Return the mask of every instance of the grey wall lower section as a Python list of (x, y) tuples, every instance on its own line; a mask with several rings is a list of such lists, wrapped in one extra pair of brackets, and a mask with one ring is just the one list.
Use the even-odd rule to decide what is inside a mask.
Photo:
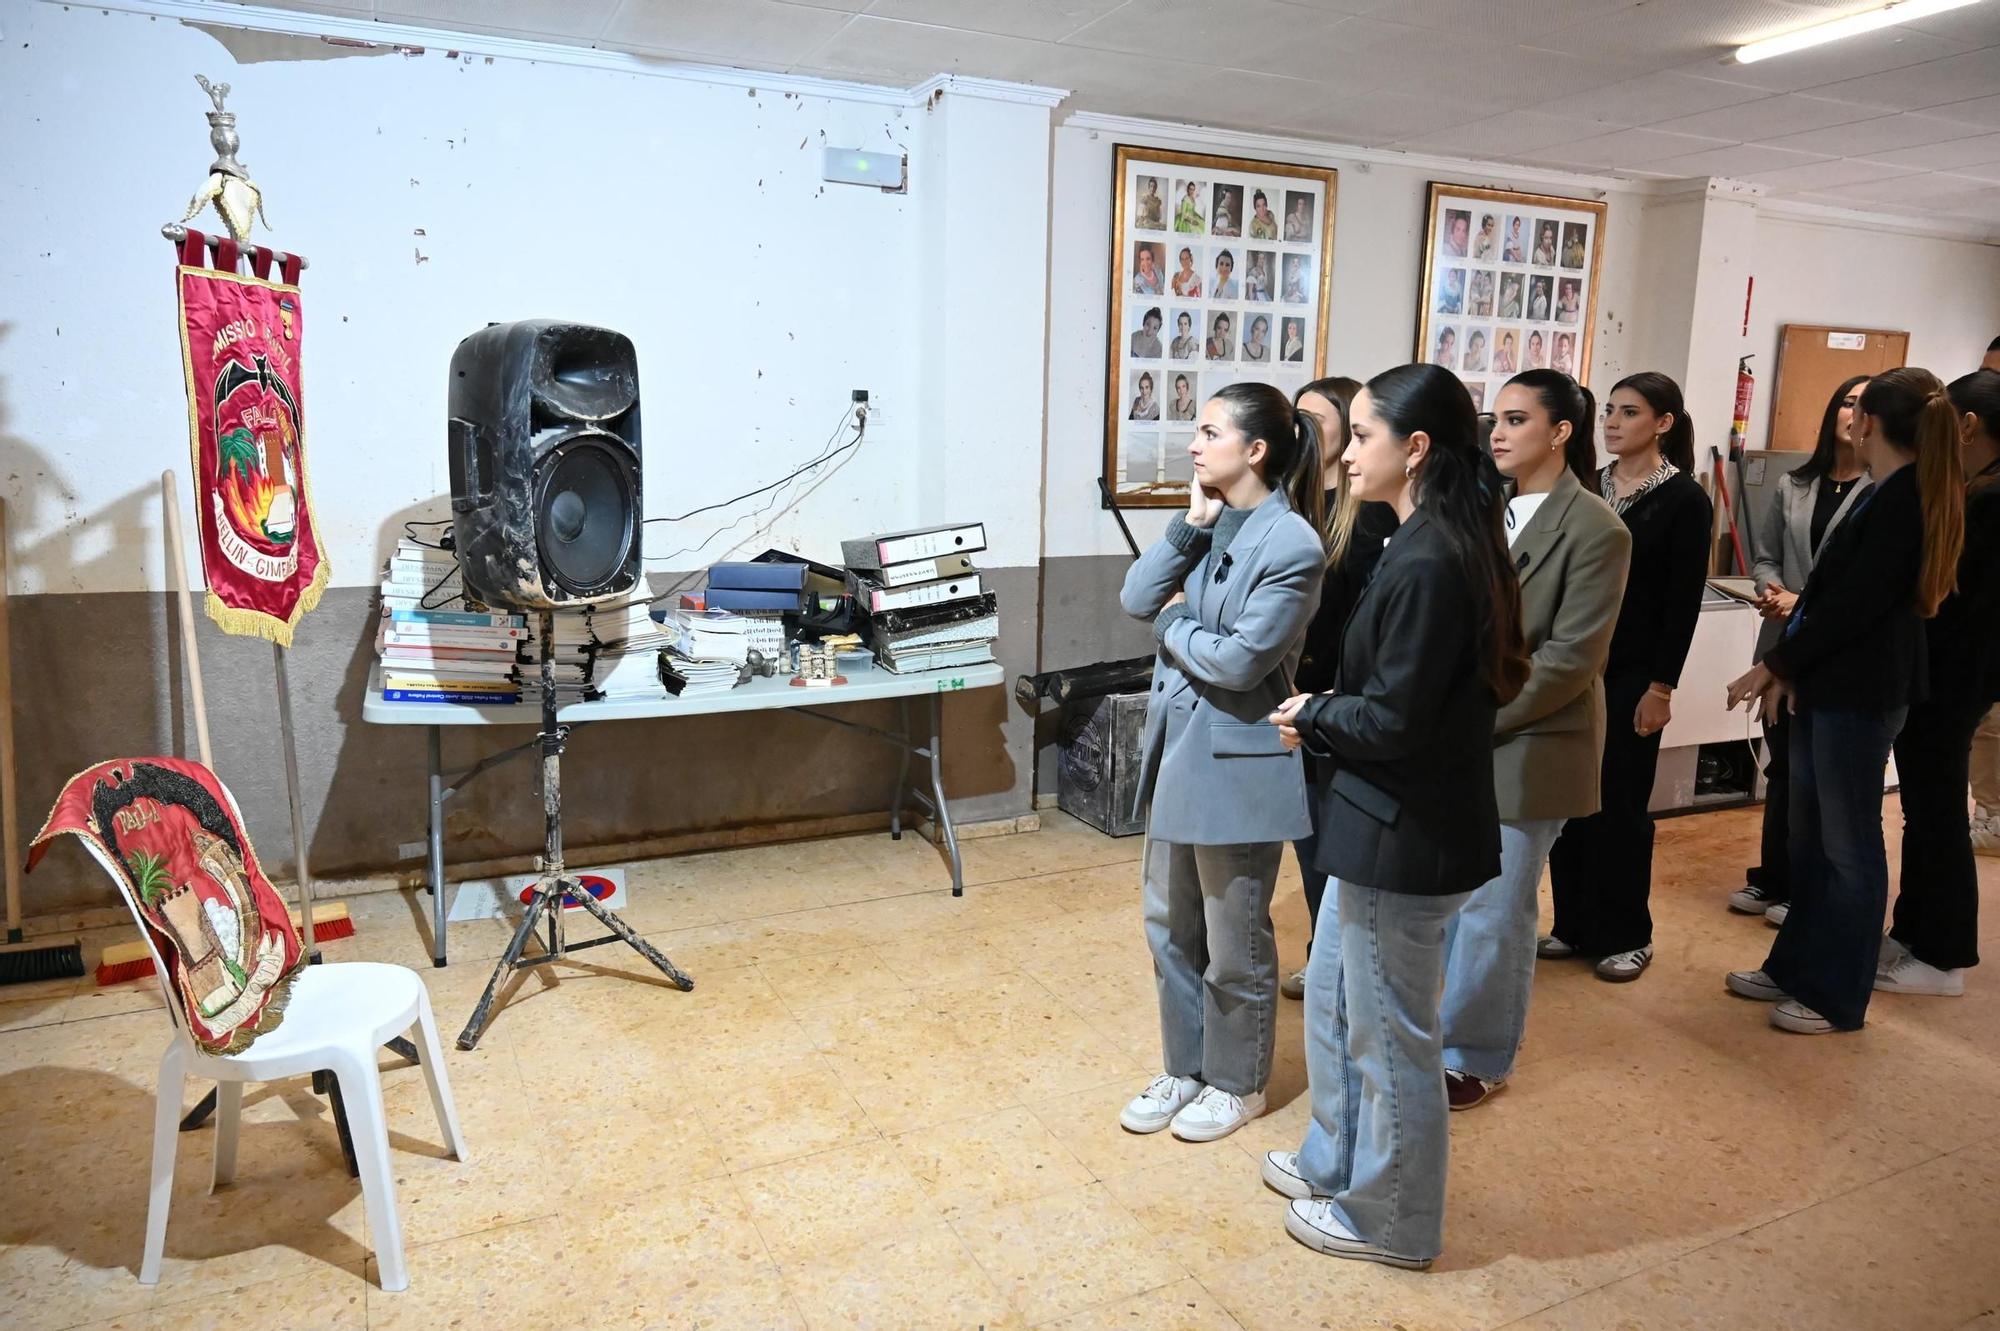
[[(892, 748), (805, 716), (776, 712), (598, 724), (574, 734), (564, 770), (566, 840), (577, 847), (887, 809), (898, 762)], [(18, 596), (11, 605), (20, 814), (24, 839), (33, 834), (68, 776), (110, 757), (196, 754), (176, 618), (164, 593)], [(415, 864), (398, 847), (423, 840), (425, 825), (425, 729), (364, 723), (361, 704), (374, 657), (374, 590), (335, 587), (301, 626), (288, 660), (311, 866), (316, 874), (356, 874)], [(269, 645), (223, 634), (200, 616), (199, 641), (215, 765), (242, 805), (252, 841), (272, 876), (291, 876), (292, 850)], [(955, 816), (965, 821), (1011, 817), (1032, 809), (1035, 722), (1002, 687), (949, 696), (944, 702), (946, 777)], [(448, 860), (466, 862), (540, 850), (543, 819), (526, 762), (491, 771), (447, 804)], [(981, 570), (1002, 606), (998, 656), (1008, 677), (1035, 669), (1036, 573), (1032, 568)], [(28, 914), (116, 900), (99, 871), (79, 852), (54, 853), (23, 886)], [(527, 727), (446, 729), (445, 766), (456, 769), (527, 737)], [(844, 709), (856, 721), (893, 726), (896, 704), (878, 702)]]
[[(1113, 556), (1078, 556), (1045, 560), (1043, 567), (1042, 671), (1061, 669), (1151, 654), (1155, 648), (1150, 621), (1133, 620), (1120, 608), (1119, 595), (1131, 558), (1122, 554)], [(1053, 795), (1056, 788), (1055, 744), (1059, 713), (1048, 705), (1036, 720), (1037, 791)]]

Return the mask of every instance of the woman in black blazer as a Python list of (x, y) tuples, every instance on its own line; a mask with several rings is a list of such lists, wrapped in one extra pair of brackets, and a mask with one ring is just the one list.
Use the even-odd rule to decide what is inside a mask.
[(1881, 925), (1887, 900), (1887, 864), (1881, 824), (1885, 765), (1912, 703), (1924, 698), (1928, 674), (1923, 619), (1933, 616), (1952, 588), (1964, 537), (1964, 488), (1956, 417), (1942, 384), (1926, 370), (1899, 367), (1871, 380), (1858, 405), (1856, 431), (1874, 486), (1823, 550), (1777, 646), (1728, 689), (1729, 703), (1757, 699), (1766, 715), (1791, 707), (1793, 905), (1762, 968), (1729, 973), (1726, 986), (1739, 996), (1772, 1003), (1770, 1023), (1789, 1032), (1817, 1034), (1862, 1027), (1882, 953)]
[(1630, 569), (1605, 671), (1607, 730), (1602, 764), (1600, 812), (1568, 822), (1549, 855), (1554, 913), (1552, 932), (1538, 943), (1538, 957), (1551, 960), (1579, 954), (1598, 958), (1597, 975), (1609, 981), (1631, 981), (1643, 973), (1653, 957), (1650, 897), (1654, 825), (1649, 809), (1663, 730), (1671, 719), (1671, 700), (1696, 628), (1707, 568), (1712, 505), (1694, 478), (1692, 427), (1677, 383), (1661, 373), (1643, 372), (1618, 381), (1607, 400), (1603, 440), (1616, 459), (1599, 474), (1600, 494), (1624, 520), (1633, 538)]
[(1965, 800), (1972, 738), (1985, 714), (2000, 697), (2000, 371), (1981, 370), (1955, 380), (1946, 390), (1959, 423), (1966, 487), (1963, 547), (1954, 590), (1928, 624), (1929, 697), (1912, 707), (1894, 746), (1904, 820), (1900, 887), (1874, 988), (1882, 992), (1956, 997), (1964, 992), (1965, 969), (1978, 965), (1978, 881)]
[[(1353, 493), (1340, 460), (1350, 440), (1349, 419), (1352, 401), (1363, 385), (1349, 377), (1327, 377), (1307, 383), (1294, 398), (1295, 409), (1317, 421), (1322, 452), (1322, 475), (1327, 485), (1324, 513), (1327, 562), (1320, 602), (1308, 630), (1294, 682), (1298, 693), (1318, 693), (1332, 688), (1337, 669), (1342, 632), (1381, 555), (1384, 543), (1399, 525), (1394, 509), (1382, 502), (1362, 502)], [(1328, 877), (1315, 867), (1320, 786), (1313, 761), (1308, 755), (1306, 769), (1316, 831), (1294, 843), (1308, 915), (1308, 950), (1313, 922), (1317, 917)], [(1305, 972), (1303, 964), (1280, 985), (1283, 995), (1296, 1000), (1302, 996)]]
[(1517, 583), (1502, 530), (1503, 491), (1493, 461), (1478, 449), (1475, 407), (1460, 380), (1437, 366), (1407, 364), (1374, 377), (1353, 403), (1352, 439), (1344, 458), (1356, 498), (1391, 503), (1401, 522), (1346, 625), (1334, 692), (1292, 697), (1273, 717), (1288, 745), (1302, 745), (1324, 765), (1317, 867), (1339, 881), (1323, 902), (1306, 981), (1305, 1018), (1313, 1119), (1298, 1152), (1268, 1152), (1261, 1171), (1267, 1184), (1289, 1197), (1287, 1232), (1318, 1252), (1412, 1268), (1426, 1268), (1441, 1249), (1448, 1133), (1439, 1016), (1447, 924), (1472, 890), (1499, 872), (1500, 837), (1493, 779), (1492, 738), (1497, 707), (1518, 694), (1528, 674)]

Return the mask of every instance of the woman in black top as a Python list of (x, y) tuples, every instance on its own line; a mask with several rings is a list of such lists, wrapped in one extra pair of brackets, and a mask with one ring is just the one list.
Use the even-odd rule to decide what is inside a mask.
[[(1851, 511), (1870, 484), (1851, 435), (1854, 409), (1868, 376), (1852, 376), (1836, 387), (1825, 409), (1817, 443), (1810, 457), (1772, 488), (1768, 507), (1752, 533), (1752, 572), (1763, 622), (1753, 650), (1753, 664), (1775, 645), (1828, 533)], [(1788, 734), (1782, 714), (1765, 728), (1767, 789), (1763, 808), (1759, 863), (1746, 872), (1746, 885), (1727, 898), (1731, 911), (1765, 916), (1771, 923), (1782, 925), (1790, 895), (1789, 861), (1787, 852), (1789, 796)]]
[(1963, 465), (1967, 478), (1963, 545), (1955, 587), (1928, 625), (1929, 697), (1912, 706), (1894, 746), (1904, 820), (1900, 888), (1874, 988), (1880, 991), (1940, 996), (1962, 995), (1965, 969), (1978, 965), (1978, 882), (1965, 803), (1971, 739), (1988, 709), (2000, 698), (2000, 371), (1981, 370), (1954, 381), (1946, 391), (1959, 421)]
[(1677, 383), (1661, 373), (1643, 372), (1618, 381), (1607, 398), (1603, 441), (1616, 460), (1599, 473), (1600, 494), (1623, 518), (1633, 537), (1630, 570), (1605, 670), (1607, 733), (1602, 763), (1600, 812), (1568, 822), (1549, 855), (1555, 916), (1550, 934), (1538, 943), (1538, 956), (1549, 960), (1578, 954), (1597, 957), (1596, 973), (1608, 981), (1636, 980), (1652, 960), (1652, 923), (1649, 907), (1654, 827), (1649, 808), (1663, 731), (1671, 719), (1671, 701), (1696, 627), (1705, 580), (1713, 508), (1693, 475), (1692, 427)]
[[(1881, 923), (1887, 898), (1887, 866), (1881, 823), (1885, 764), (1912, 703), (1922, 699), (1928, 682), (1924, 620), (1935, 614), (1953, 586), (1964, 537), (1964, 490), (1956, 416), (1942, 384), (1926, 370), (1899, 367), (1872, 378), (1859, 403), (1856, 431), (1874, 486), (1823, 550), (1777, 647), (1728, 689), (1729, 704), (1756, 699), (1765, 713), (1792, 708), (1791, 909), (1762, 968), (1728, 974), (1727, 987), (1739, 996), (1773, 1003), (1770, 1024), (1790, 1032), (1817, 1034), (1862, 1027), (1882, 952)], [(1963, 784), (1954, 792), (1963, 816)]]
[[(1353, 492), (1340, 459), (1350, 441), (1349, 416), (1353, 399), (1363, 385), (1347, 377), (1327, 377), (1307, 383), (1294, 398), (1295, 409), (1316, 419), (1322, 450), (1322, 474), (1328, 481), (1324, 512), (1328, 560), (1319, 605), (1308, 630), (1295, 681), (1296, 692), (1315, 693), (1332, 689), (1338, 662), (1341, 634), (1353, 608), (1381, 556), (1383, 544), (1398, 526), (1395, 510), (1386, 503), (1361, 501)], [(1317, 918), (1327, 879), (1315, 866), (1317, 830), (1294, 844), (1308, 915), (1308, 950), (1312, 923)], [(1304, 965), (1286, 976), (1280, 991), (1290, 999), (1303, 997)], [(1308, 754), (1306, 769), (1316, 827), (1319, 792), (1314, 763)]]
[(1446, 925), (1468, 896), (1500, 868), (1500, 835), (1493, 780), (1493, 728), (1497, 707), (1519, 694), (1528, 674), (1518, 586), (1502, 530), (1503, 492), (1493, 461), (1477, 449), (1474, 405), (1462, 382), (1438, 366), (1407, 364), (1374, 377), (1353, 403), (1353, 437), (1344, 459), (1357, 498), (1392, 503), (1401, 521), (1344, 631), (1335, 692), (1292, 697), (1274, 716), (1288, 747), (1302, 744), (1326, 763), (1318, 867), (1339, 881), (1324, 903), (1306, 985), (1305, 1026), (1313, 1118), (1298, 1152), (1268, 1152), (1261, 1171), (1267, 1184), (1291, 1198), (1286, 1229), (1295, 1239), (1324, 1254), (1415, 1268), (1427, 1267), (1441, 1249), (1448, 1130), (1439, 1022)]

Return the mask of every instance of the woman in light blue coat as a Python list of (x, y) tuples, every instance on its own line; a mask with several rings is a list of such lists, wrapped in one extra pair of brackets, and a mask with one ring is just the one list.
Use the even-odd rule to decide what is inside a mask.
[(1120, 600), (1129, 615), (1153, 619), (1158, 653), (1144, 736), (1139, 801), (1150, 801), (1143, 879), (1145, 926), (1154, 961), (1161, 1014), (1164, 1070), (1122, 1111), (1122, 1126), (1141, 1134), (1172, 1126), (1177, 1137), (1198, 1141), (1220, 1139), (1263, 1111), (1273, 1054), (1279, 974), (1269, 908), (1284, 846), (1311, 829), (1303, 764), (1265, 720), (1289, 695), (1305, 632), (1317, 603), (1325, 562), (1318, 509), (1323, 501), (1316, 425), (1273, 386), (1242, 382), (1218, 391), (1203, 408), (1189, 449), (1195, 476), (1188, 509), (1130, 569)]

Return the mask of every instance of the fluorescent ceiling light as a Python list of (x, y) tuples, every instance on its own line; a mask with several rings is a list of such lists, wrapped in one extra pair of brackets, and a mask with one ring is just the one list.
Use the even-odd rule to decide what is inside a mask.
[(1746, 64), (1799, 51), (1973, 4), (1979, 0), (1899, 0), (1880, 7), (1788, 33), (1749, 43), (1736, 50), (1736, 61)]

